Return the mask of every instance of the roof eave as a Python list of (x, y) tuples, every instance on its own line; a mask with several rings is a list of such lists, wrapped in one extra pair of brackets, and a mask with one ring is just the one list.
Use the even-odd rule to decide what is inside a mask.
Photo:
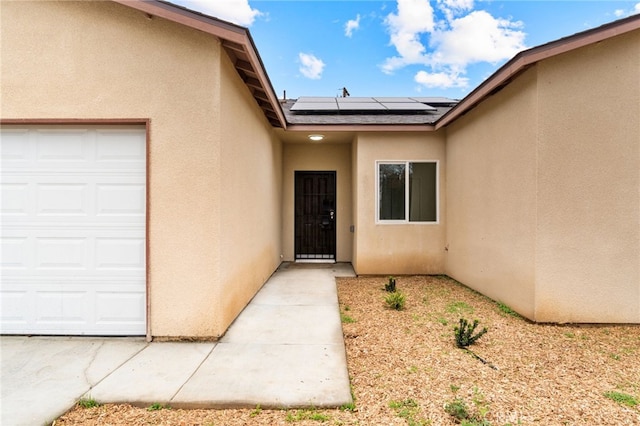
[(284, 114), (249, 31), (247, 28), (240, 26), (212, 17), (160, 0), (111, 0), (115, 2), (140, 11), (150, 15), (155, 16), (213, 35), (221, 40), (222, 46), (232, 61), (235, 68), (266, 117), (269, 122), (275, 127), (287, 128), (287, 124)]
[(518, 53), (514, 58), (505, 64), (443, 116), (435, 124), (435, 128), (439, 129), (451, 123), (507, 84), (518, 75), (538, 62), (578, 48), (599, 42), (618, 35), (640, 29), (640, 15), (636, 15), (570, 36)]

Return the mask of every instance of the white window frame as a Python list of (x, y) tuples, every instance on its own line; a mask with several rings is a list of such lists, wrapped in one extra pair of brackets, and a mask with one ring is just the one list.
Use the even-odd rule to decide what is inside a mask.
[[(375, 165), (375, 223), (383, 225), (436, 225), (440, 223), (440, 171), (439, 160), (376, 160)], [(409, 205), (410, 201), (409, 184), (409, 163), (436, 163), (436, 221), (409, 221)], [(379, 172), (380, 166), (386, 164), (405, 164), (405, 220), (390, 220), (380, 219), (380, 207), (379, 203), (380, 193), (380, 177)]]

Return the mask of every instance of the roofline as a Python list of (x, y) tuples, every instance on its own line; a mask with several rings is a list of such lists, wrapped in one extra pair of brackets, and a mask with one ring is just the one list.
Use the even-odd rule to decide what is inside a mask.
[[(287, 124), (285, 116), (250, 33), (247, 28), (200, 13), (162, 0), (111, 0), (117, 3), (140, 11), (155, 16), (210, 34), (220, 39), (222, 46), (227, 52), (236, 51), (245, 54), (249, 59), (248, 63), (242, 60), (238, 60), (233, 64), (236, 69), (268, 120), (274, 125), (286, 128)], [(255, 74), (256, 78), (247, 77), (246, 73)]]
[(435, 124), (435, 130), (444, 127), (466, 113), (488, 97), (507, 84), (515, 77), (538, 62), (558, 55), (573, 50), (636, 30), (640, 29), (640, 15), (633, 16), (612, 22), (592, 29), (569, 36), (520, 52), (482, 83), (454, 107), (442, 116)]
[(436, 130), (435, 126), (432, 124), (289, 124), (286, 129), (289, 132), (315, 132), (322, 131), (329, 132), (333, 131), (348, 132), (368, 132), (372, 131), (381, 132), (392, 132), (401, 131), (405, 132), (409, 131), (416, 132), (428, 132)]

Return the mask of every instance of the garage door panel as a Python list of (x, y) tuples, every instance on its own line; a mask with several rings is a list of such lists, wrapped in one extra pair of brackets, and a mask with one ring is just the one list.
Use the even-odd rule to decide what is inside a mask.
[(3, 128), (0, 140), (3, 152), (1, 182), (2, 198), (1, 271), (2, 275), (0, 332), (10, 334), (57, 334), (140, 335), (146, 333), (146, 170), (146, 135), (144, 129), (134, 128), (43, 129), (34, 128), (27, 131)]

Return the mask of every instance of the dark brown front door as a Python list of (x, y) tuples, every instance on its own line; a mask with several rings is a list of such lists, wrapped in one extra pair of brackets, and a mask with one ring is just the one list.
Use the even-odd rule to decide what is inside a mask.
[(335, 260), (336, 256), (336, 171), (295, 171), (295, 260)]

